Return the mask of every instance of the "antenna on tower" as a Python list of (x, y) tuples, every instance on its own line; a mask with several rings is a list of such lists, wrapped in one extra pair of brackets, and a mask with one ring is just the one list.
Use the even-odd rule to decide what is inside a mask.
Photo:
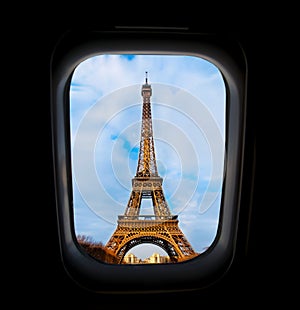
[(147, 76), (148, 72), (147, 71), (145, 72), (146, 78), (145, 77), (146, 84), (148, 84), (148, 80)]

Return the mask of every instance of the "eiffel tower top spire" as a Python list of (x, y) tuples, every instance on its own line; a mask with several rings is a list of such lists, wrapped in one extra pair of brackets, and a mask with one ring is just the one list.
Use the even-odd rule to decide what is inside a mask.
[(154, 145), (153, 133), (152, 122), (151, 105), (150, 98), (152, 94), (152, 89), (150, 84), (148, 84), (148, 73), (146, 70), (145, 84), (142, 85), (141, 94), (143, 98), (142, 119), (141, 131), (140, 146), (139, 156), (136, 174), (136, 177), (158, 177), (157, 167), (156, 163)]

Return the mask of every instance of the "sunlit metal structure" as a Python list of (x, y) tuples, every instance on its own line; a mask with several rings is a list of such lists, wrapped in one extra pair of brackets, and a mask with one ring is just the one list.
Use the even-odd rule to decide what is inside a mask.
[[(141, 94), (143, 99), (142, 118), (138, 163), (135, 177), (132, 180), (132, 190), (124, 215), (119, 215), (116, 229), (109, 240), (106, 245), (107, 250), (111, 252), (118, 257), (119, 264), (121, 263), (126, 253), (135, 246), (144, 243), (150, 243), (158, 246), (165, 250), (170, 258), (170, 262), (177, 262), (192, 258), (197, 255), (179, 227), (178, 215), (172, 215), (165, 198), (162, 186), (163, 180), (158, 174), (155, 154), (152, 124), (151, 101), (152, 90), (151, 86), (148, 82), (147, 71), (146, 73), (145, 84), (142, 85)], [(153, 215), (140, 215), (141, 203), (143, 199), (152, 199)]]

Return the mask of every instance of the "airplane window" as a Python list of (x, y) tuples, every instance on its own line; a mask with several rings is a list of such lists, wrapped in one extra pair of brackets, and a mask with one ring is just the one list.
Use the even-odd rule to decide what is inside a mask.
[(90, 57), (79, 64), (75, 69), (71, 79), (69, 92), (70, 102), (69, 115), (74, 229), (78, 244), (90, 255), (97, 260), (111, 264), (142, 264), (179, 263), (202, 255), (214, 244), (219, 225), (223, 184), (226, 173), (224, 166), (226, 141), (226, 89), (223, 76), (218, 68), (211, 62), (201, 57), (181, 55), (102, 54)]
[(247, 111), (246, 104), (247, 62), (238, 42), (229, 38), (175, 29), (103, 29), (99, 31), (72, 31), (61, 39), (54, 52), (51, 63), (51, 113), (55, 187), (59, 242), (62, 260), (68, 274), (80, 285), (96, 292), (128, 292), (179, 291), (204, 287), (214, 282), (227, 272), (236, 254), (240, 224), (240, 209), (247, 214), (246, 206), (241, 207)]

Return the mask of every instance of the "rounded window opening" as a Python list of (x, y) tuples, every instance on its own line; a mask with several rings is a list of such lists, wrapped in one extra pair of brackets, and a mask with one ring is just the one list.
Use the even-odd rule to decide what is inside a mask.
[(149, 245), (132, 246), (132, 239), (144, 243), (145, 238), (156, 238), (164, 241), (172, 254), (172, 263), (178, 263), (202, 254), (212, 245), (216, 237), (218, 229), (224, 176), (226, 112), (226, 89), (222, 74), (217, 67), (208, 61), (199, 57), (176, 55), (116, 55), (96, 55), (80, 63), (75, 70), (70, 85), (70, 121), (73, 188), (73, 207), (75, 235), (90, 238), (97, 244), (100, 259), (106, 262), (119, 264), (124, 261), (129, 263), (148, 260), (152, 263), (160, 263), (170, 255), (161, 253), (162, 249), (156, 246), (159, 250), (148, 254)]

